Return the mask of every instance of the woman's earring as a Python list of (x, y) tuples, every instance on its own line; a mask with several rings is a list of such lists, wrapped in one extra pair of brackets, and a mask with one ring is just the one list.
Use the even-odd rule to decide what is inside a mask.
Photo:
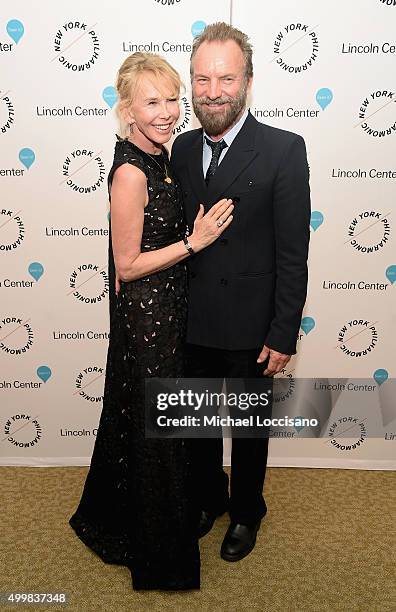
[(133, 133), (133, 123), (131, 123), (130, 125), (129, 123), (130, 135), (134, 134)]

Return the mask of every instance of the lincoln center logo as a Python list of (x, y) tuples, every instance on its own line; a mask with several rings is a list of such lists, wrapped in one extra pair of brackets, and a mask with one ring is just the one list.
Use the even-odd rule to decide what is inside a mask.
[(0, 228), (1, 232), (0, 237), (0, 252), (14, 250), (22, 243), (25, 234), (25, 230), (23, 222), (19, 215), (20, 210), (16, 213), (7, 209), (0, 209)]
[(18, 355), (26, 353), (32, 347), (34, 338), (32, 329), (29, 323), (30, 318), (24, 321), (22, 318), (13, 316), (2, 317), (0, 321), (0, 351), (9, 355)]
[(378, 341), (378, 333), (374, 323), (362, 319), (358, 320), (357, 319), (347, 322), (340, 330), (338, 336), (338, 346), (345, 355), (352, 357), (362, 357), (367, 355), (373, 351)]
[(107, 266), (101, 268), (97, 265), (90, 263), (82, 264), (71, 273), (69, 280), (69, 285), (71, 289), (67, 295), (72, 295), (79, 301), (88, 304), (94, 304), (103, 301), (109, 292), (109, 281), (107, 273)]
[(55, 55), (51, 60), (60, 62), (65, 68), (74, 72), (79, 72), (91, 69), (97, 61), (99, 54), (99, 41), (94, 27), (98, 24), (89, 25), (83, 22), (75, 21), (71, 21), (62, 25), (56, 33), (54, 40), (54, 47)]
[(359, 109), (359, 122), (355, 127), (360, 126), (367, 135), (376, 138), (382, 138), (395, 134), (396, 130), (395, 109), (393, 105), (396, 101), (395, 92), (388, 90), (378, 90), (371, 93), (363, 100)]
[(389, 212), (385, 214), (377, 211), (365, 211), (358, 214), (350, 223), (348, 230), (349, 239), (347, 241), (354, 249), (361, 253), (372, 253), (377, 252), (385, 246), (389, 240), (390, 234), (390, 223), (388, 219)]
[(310, 28), (308, 25), (300, 23), (292, 23), (285, 26), (276, 36), (273, 46), (273, 52), (274, 56), (271, 61), (275, 61), (284, 71), (295, 74), (301, 73), (311, 67), (318, 57), (319, 43), (315, 28)]
[(37, 417), (33, 417), (29, 414), (15, 414), (6, 420), (4, 430), (5, 439), (12, 445), (21, 448), (28, 448), (37, 445), (42, 436), (42, 429), (39, 422), (37, 421)]
[(0, 91), (0, 130), (3, 134), (7, 132), (11, 127), (14, 122), (14, 107), (9, 95), (9, 91)]
[(62, 168), (62, 173), (65, 178), (61, 181), (61, 185), (65, 184), (73, 191), (82, 194), (88, 194), (94, 192), (102, 186), (105, 180), (106, 173), (104, 164), (100, 156), (101, 152), (95, 153), (94, 150), (86, 149), (76, 149), (69, 154), (64, 161)]

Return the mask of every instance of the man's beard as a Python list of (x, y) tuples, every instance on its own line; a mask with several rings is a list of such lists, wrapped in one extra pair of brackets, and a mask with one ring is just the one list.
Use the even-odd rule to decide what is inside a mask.
[[(205, 96), (197, 97), (193, 95), (192, 100), (194, 111), (204, 130), (209, 136), (217, 136), (221, 134), (234, 124), (246, 104), (247, 92), (247, 81), (245, 78), (237, 97), (223, 96), (213, 100)], [(230, 103), (225, 112), (213, 113), (207, 110), (206, 104), (212, 104), (220, 105), (226, 103)]]

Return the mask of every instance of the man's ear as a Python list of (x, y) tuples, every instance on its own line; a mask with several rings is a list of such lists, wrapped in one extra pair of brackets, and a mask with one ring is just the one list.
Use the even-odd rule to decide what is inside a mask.
[(248, 79), (247, 88), (247, 92), (250, 93), (252, 88), (253, 81), (253, 77), (251, 75)]

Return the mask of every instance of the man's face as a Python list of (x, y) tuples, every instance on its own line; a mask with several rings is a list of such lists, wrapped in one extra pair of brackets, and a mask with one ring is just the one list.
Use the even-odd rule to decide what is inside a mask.
[(221, 136), (238, 120), (246, 105), (247, 93), (251, 85), (251, 78), (247, 79), (245, 75), (245, 66), (243, 54), (238, 44), (230, 40), (225, 42), (204, 42), (198, 49), (193, 59), (192, 67), (193, 71), (192, 83), (193, 105), (195, 113), (205, 131), (211, 136)]

